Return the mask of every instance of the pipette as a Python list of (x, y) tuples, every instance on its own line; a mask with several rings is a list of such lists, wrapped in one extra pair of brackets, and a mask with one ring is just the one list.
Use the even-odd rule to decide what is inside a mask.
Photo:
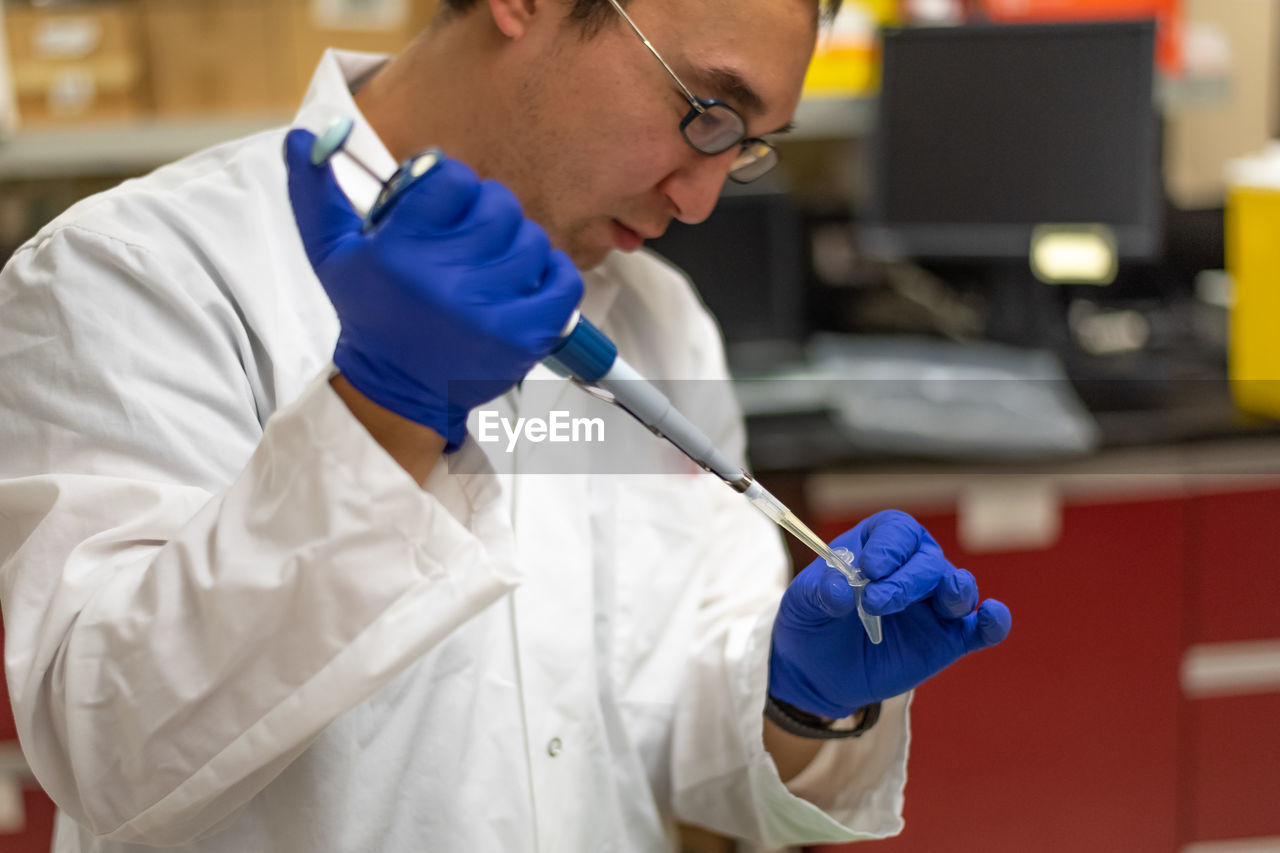
[[(566, 325), (560, 342), (543, 362), (558, 373), (569, 378), (593, 396), (621, 407), (656, 435), (667, 440), (700, 467), (712, 473), (745, 497), (750, 503), (845, 576), (856, 595), (858, 614), (872, 644), (882, 642), (881, 618), (866, 613), (862, 605), (862, 592), (869, 580), (856, 566), (849, 550), (831, 548), (782, 503), (739, 466), (719, 451), (708, 437), (673, 406), (667, 397), (619, 356), (616, 345), (576, 310)], [(388, 180), (381, 181), (374, 170), (344, 149), (354, 125), (349, 118), (337, 118), (314, 142), (310, 160), (318, 165), (340, 152), (381, 183), (383, 188), (364, 219), (364, 231), (373, 228), (409, 187), (428, 173), (440, 158), (440, 151), (431, 147), (404, 161)]]
[(427, 148), (402, 162), (389, 178), (383, 179), (371, 166), (345, 148), (354, 127), (354, 121), (346, 117), (336, 117), (313, 143), (310, 160), (315, 166), (326, 162), (339, 152), (381, 185), (381, 190), (363, 220), (362, 230), (367, 232), (375, 226), (395, 203), (411, 186), (428, 173), (440, 159), (441, 153), (438, 148)]
[(618, 356), (616, 345), (585, 318), (575, 312), (567, 327), (568, 331), (543, 364), (572, 379), (595, 397), (618, 405), (642, 423), (651, 431), (669, 442), (702, 468), (714, 474), (749, 501), (755, 507), (844, 575), (855, 592), (859, 616), (872, 643), (882, 642), (881, 617), (867, 614), (862, 605), (862, 593), (869, 580), (854, 564), (851, 553), (845, 549), (832, 549), (779, 500), (743, 469), (715, 448), (710, 439), (671, 404), (667, 397)]

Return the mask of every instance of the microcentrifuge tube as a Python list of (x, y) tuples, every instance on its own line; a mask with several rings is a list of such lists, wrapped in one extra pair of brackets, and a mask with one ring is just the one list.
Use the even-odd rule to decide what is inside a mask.
[(854, 554), (844, 547), (832, 548), (832, 553), (842, 561), (844, 565), (837, 565), (828, 557), (825, 561), (844, 575), (853, 589), (856, 598), (858, 615), (871, 643), (878, 644), (883, 641), (881, 617), (868, 614), (863, 607), (863, 591), (870, 579), (854, 566)]

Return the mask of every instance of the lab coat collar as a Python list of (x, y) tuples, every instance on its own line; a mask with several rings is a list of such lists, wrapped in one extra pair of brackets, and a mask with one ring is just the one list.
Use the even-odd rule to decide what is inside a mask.
[[(391, 58), (387, 55), (328, 49), (321, 58), (293, 124), (319, 134), (337, 116), (353, 118), (354, 126), (346, 147), (380, 173), (388, 176), (393, 173), (398, 164), (357, 107), (352, 94), (353, 87), (373, 74)], [(613, 268), (617, 259), (616, 253), (611, 253), (600, 265), (583, 273), (585, 292), (582, 308), (584, 314), (598, 325), (603, 323), (620, 290), (621, 278)], [(369, 176), (341, 156), (333, 160), (335, 176), (354, 205), (362, 210), (371, 206), (380, 188)]]
[(598, 326), (604, 324), (606, 316), (617, 298), (622, 286), (623, 278), (613, 267), (617, 257), (617, 252), (611, 252), (601, 264), (583, 274), (584, 286), (584, 297), (581, 307), (582, 313)]
[[(386, 55), (327, 49), (323, 55), (313, 75), (306, 95), (293, 121), (293, 126), (302, 127), (318, 135), (335, 118), (343, 116), (353, 119), (354, 126), (345, 148), (380, 174), (389, 177), (397, 167), (397, 162), (357, 107), (352, 94), (353, 87), (369, 77), (391, 58)], [(380, 184), (346, 158), (338, 156), (331, 161), (336, 179), (354, 206), (362, 211), (371, 207), (380, 189)]]
[[(388, 176), (394, 172), (397, 162), (357, 107), (351, 90), (372, 75), (390, 59), (387, 55), (328, 49), (321, 58), (293, 124), (320, 134), (336, 116), (350, 117), (355, 124), (345, 147), (378, 172)], [(581, 311), (598, 326), (604, 326), (609, 312), (620, 292), (625, 278), (620, 269), (622, 258), (612, 251), (601, 264), (583, 273), (585, 288)], [(331, 163), (339, 184), (357, 209), (368, 210), (381, 188), (371, 177), (343, 157), (335, 157)], [(555, 375), (539, 364), (529, 378), (550, 379)]]

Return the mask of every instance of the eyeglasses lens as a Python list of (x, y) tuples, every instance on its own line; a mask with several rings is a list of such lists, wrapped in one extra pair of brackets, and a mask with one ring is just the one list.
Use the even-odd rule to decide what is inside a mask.
[(777, 162), (777, 152), (768, 144), (759, 140), (755, 140), (744, 147), (735, 160), (729, 174), (731, 179), (739, 183), (745, 183), (755, 180), (769, 171)]
[(740, 117), (732, 110), (720, 104), (712, 104), (706, 106), (703, 112), (698, 113), (684, 126), (684, 134), (690, 145), (699, 151), (708, 154), (719, 154), (738, 144), (745, 135), (745, 128)]

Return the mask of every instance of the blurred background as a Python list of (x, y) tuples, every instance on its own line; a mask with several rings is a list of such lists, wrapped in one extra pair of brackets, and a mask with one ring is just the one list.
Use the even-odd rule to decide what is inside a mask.
[[(1186, 851), (1190, 853), (1280, 852), (1280, 536), (1280, 146), (1280, 0), (847, 0), (814, 57), (794, 132), (778, 143), (783, 163), (761, 185), (728, 188), (712, 219), (695, 229), (676, 225), (652, 246), (687, 271), (720, 321), (749, 427), (752, 465), (764, 482), (828, 538), (890, 505), (911, 512), (1016, 615), (1011, 639), (922, 687), (915, 700), (904, 835), (857, 849), (896, 851)], [(115, 0), (30, 3), (0, 2), (0, 259), (76, 200), (205, 146), (289, 121), (325, 46), (393, 53), (430, 19), (435, 4), (416, 0)], [(25, 770), (7, 707), (0, 709), (0, 851), (47, 850), (52, 807)], [(689, 833), (689, 850), (732, 850), (730, 843)]]

